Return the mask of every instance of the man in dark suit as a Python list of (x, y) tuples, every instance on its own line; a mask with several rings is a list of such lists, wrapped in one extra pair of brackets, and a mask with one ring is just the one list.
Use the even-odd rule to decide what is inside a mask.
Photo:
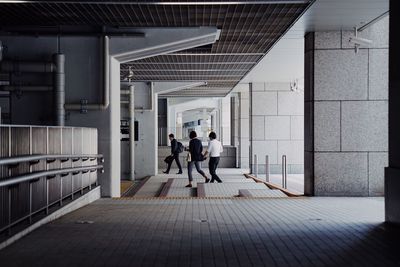
[(168, 174), (169, 172), (174, 159), (179, 169), (179, 172), (176, 174), (182, 174), (182, 169), (181, 164), (179, 158), (179, 154), (178, 143), (173, 134), (169, 134), (169, 139), (171, 142), (171, 157), (173, 157), (173, 160), (170, 160), (168, 164), (167, 170), (162, 172)]

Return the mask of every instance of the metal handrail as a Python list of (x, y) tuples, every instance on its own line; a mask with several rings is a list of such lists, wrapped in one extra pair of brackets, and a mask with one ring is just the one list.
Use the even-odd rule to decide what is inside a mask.
[(8, 186), (37, 179), (37, 178), (50, 176), (54, 175), (71, 173), (94, 170), (103, 169), (103, 165), (96, 165), (92, 166), (85, 166), (81, 167), (67, 168), (52, 170), (36, 172), (18, 176), (12, 177), (8, 179), (4, 180), (0, 180), (0, 187), (4, 186)]
[(25, 162), (32, 162), (40, 160), (46, 160), (67, 159), (85, 159), (85, 158), (94, 160), (96, 159), (100, 159), (103, 163), (103, 155), (101, 154), (83, 154), (79, 155), (67, 154), (64, 155), (60, 154), (53, 155), (49, 154), (37, 154), (33, 155), (29, 155), (19, 156), (14, 157), (0, 158), (0, 165), (10, 165), (17, 164)]

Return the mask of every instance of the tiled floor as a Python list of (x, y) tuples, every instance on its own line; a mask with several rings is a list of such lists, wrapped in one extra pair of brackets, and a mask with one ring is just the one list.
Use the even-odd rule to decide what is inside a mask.
[[(387, 229), (382, 225), (384, 205), (382, 198), (302, 198), (262, 199), (192, 199), (102, 199), (41, 228), (14, 244), (0, 252), (0, 263), (1, 267), (16, 266), (187, 266), (356, 266), (400, 266), (400, 236), (397, 230)], [(78, 224), (77, 221), (93, 221), (93, 224)]]

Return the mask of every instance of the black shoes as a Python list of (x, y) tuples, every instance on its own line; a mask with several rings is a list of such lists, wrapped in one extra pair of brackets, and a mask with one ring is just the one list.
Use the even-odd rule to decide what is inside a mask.
[(167, 171), (163, 171), (164, 174), (169, 174), (169, 172)]
[(177, 173), (175, 174), (182, 174), (184, 172), (180, 171)]
[(191, 188), (192, 186), (192, 184), (189, 184), (184, 187), (186, 187)]
[(210, 179), (208, 178), (206, 178), (205, 183), (209, 183), (210, 181)]

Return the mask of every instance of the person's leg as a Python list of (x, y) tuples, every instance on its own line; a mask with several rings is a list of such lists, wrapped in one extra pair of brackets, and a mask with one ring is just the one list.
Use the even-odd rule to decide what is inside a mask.
[(208, 177), (207, 177), (203, 171), (202, 171), (200, 167), (200, 163), (199, 161), (195, 161), (195, 165), (197, 172), (203, 176), (206, 180), (206, 183), (210, 182), (209, 181)]
[(177, 173), (182, 173), (182, 168), (179, 158), (179, 154), (175, 154), (177, 155), (174, 155), (174, 158), (179, 169), (179, 172)]
[(214, 157), (210, 157), (209, 160), (209, 170), (211, 177), (211, 181), (209, 182), (213, 183), (215, 180), (215, 159)]
[(167, 164), (167, 169), (168, 170), (164, 171), (164, 173), (168, 174), (169, 172), (173, 161), (169, 161)]
[(220, 157), (215, 157), (214, 162), (214, 177), (213, 177), (218, 183), (222, 183), (222, 181), (216, 173), (216, 169), (217, 170), (220, 159)]
[(187, 165), (188, 170), (188, 174), (189, 184), (187, 187), (190, 185), (191, 186), (193, 180), (192, 173), (193, 166), (193, 162), (188, 162), (188, 167)]

